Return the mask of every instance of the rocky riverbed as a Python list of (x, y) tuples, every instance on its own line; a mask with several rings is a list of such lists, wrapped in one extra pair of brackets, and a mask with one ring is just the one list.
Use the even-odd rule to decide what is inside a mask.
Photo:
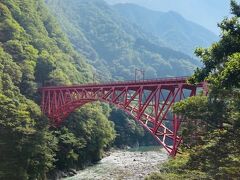
[(120, 180), (124, 179), (131, 180), (140, 180), (151, 173), (157, 171), (159, 166), (158, 165), (166, 161), (168, 157), (165, 151), (158, 148), (151, 148), (143, 151), (141, 150), (132, 150), (134, 149), (126, 150), (113, 150), (110, 155), (104, 158), (98, 163), (83, 170), (79, 171), (77, 175), (69, 178), (65, 178), (65, 180)]

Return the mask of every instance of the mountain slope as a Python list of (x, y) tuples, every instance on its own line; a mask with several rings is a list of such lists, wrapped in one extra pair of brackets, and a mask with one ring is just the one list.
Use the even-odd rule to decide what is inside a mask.
[[(173, 0), (170, 1), (162, 0), (153, 1), (147, 0), (106, 0), (105, 1), (111, 4), (127, 3), (131, 3), (148, 8), (149, 9), (165, 12), (170, 11), (174, 11), (180, 14), (187, 19), (200, 25), (208, 29), (217, 34), (219, 34), (219, 31), (217, 27), (217, 23), (221, 22), (221, 21), (229, 11), (228, 7), (230, 2), (229, 0), (221, 0), (223, 1), (215, 0), (210, 0), (212, 1), (206, 0), (183, 0), (185, 1)], [(239, 0), (235, 1), (240, 2)]]
[(193, 55), (194, 49), (199, 46), (203, 47), (207, 47), (213, 42), (217, 40), (217, 36), (213, 33), (201, 26), (189, 21), (185, 19), (180, 15), (173, 11), (167, 12), (163, 12), (153, 11), (143, 7), (133, 4), (118, 4), (113, 6), (115, 10), (127, 19), (136, 24), (142, 28), (147, 32), (151, 33), (154, 35), (159, 37), (162, 41), (167, 43), (168, 46), (181, 51), (188, 54)]
[(142, 31), (140, 27), (131, 23), (117, 13), (111, 7), (101, 0), (93, 0), (89, 1), (85, 0), (71, 0), (67, 1), (59, 0), (47, 0), (49, 8), (55, 15), (77, 50), (86, 55), (94, 67), (105, 74), (104, 79), (105, 81), (111, 74), (114, 79), (134, 79), (134, 68), (144, 68), (146, 71), (146, 78), (153, 78), (163, 76), (172, 76), (187, 75), (191, 74), (193, 69), (198, 64), (198, 61), (184, 54), (165, 47), (163, 43), (157, 38)]
[(11, 0), (1, 0), (0, 3), (0, 179), (16, 179), (20, 180), (33, 179), (55, 179), (53, 178), (47, 178), (46, 174), (55, 169), (66, 170), (70, 168), (82, 166), (84, 163), (95, 161), (100, 158), (104, 147), (108, 145), (115, 137), (113, 125), (106, 117), (106, 110), (102, 110), (96, 105), (89, 105), (82, 108), (80, 112), (74, 112), (65, 123), (64, 126), (58, 128), (50, 127), (49, 121), (42, 115), (39, 104), (40, 101), (39, 92), (36, 90), (47, 82), (55, 85), (87, 82), (92, 76), (90, 65), (86, 63), (85, 58), (74, 50), (69, 41), (61, 30), (54, 18), (48, 11), (43, 0), (23, 0), (19, 1)]

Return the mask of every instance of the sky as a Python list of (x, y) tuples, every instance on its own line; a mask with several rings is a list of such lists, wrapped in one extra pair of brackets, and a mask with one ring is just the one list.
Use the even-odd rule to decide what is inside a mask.
[[(133, 3), (146, 7), (150, 9), (164, 12), (171, 11), (175, 11), (182, 15), (183, 17), (187, 19), (203, 26), (216, 34), (219, 34), (219, 30), (216, 23), (220, 22), (225, 17), (230, 15), (230, 0), (104, 0), (107, 2), (111, 4), (120, 3)], [(240, 2), (240, 0), (237, 0), (237, 2)]]

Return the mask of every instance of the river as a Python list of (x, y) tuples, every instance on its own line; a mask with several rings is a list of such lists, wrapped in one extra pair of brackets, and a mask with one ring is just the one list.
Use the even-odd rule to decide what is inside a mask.
[(143, 178), (153, 172), (159, 171), (158, 170), (159, 165), (167, 160), (168, 156), (166, 152), (158, 147), (143, 147), (143, 148), (124, 150), (113, 150), (110, 155), (104, 158), (96, 164), (78, 172), (78, 174), (72, 177), (66, 178), (63, 180), (120, 180), (124, 179), (131, 180), (138, 180), (145, 179)]

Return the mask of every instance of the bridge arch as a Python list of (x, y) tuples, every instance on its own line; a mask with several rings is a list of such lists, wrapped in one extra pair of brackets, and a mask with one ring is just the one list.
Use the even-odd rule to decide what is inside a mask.
[(170, 79), (165, 79), (146, 81), (136, 81), (101, 84), (90, 84), (74, 86), (48, 87), (41, 88), (42, 95), (41, 110), (55, 125), (59, 125), (69, 114), (85, 104), (95, 101), (99, 101), (111, 104), (122, 110), (133, 117), (142, 127), (151, 133), (157, 142), (163, 146), (170, 155), (175, 156), (177, 152), (177, 148), (183, 139), (177, 134), (180, 127), (181, 121), (178, 117), (171, 112), (171, 108), (174, 103), (187, 97), (196, 95), (197, 88), (204, 88), (204, 82), (197, 85), (190, 85), (186, 83), (186, 78), (168, 78)]

